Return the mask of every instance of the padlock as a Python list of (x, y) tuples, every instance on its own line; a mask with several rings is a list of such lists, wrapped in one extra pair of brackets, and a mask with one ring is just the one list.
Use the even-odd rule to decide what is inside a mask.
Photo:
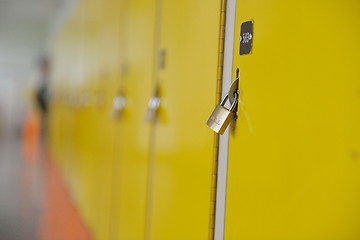
[(226, 102), (229, 98), (229, 93), (226, 94), (222, 100), (220, 104), (217, 105), (207, 122), (207, 124), (211, 129), (217, 133), (222, 134), (224, 133), (231, 120), (234, 116), (234, 111), (237, 104), (238, 97), (238, 93), (234, 92), (234, 100), (229, 109), (228, 109), (224, 106)]

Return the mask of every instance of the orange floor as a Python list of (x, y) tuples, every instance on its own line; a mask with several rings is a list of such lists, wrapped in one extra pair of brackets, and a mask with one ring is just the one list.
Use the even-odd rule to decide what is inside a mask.
[(72, 203), (70, 198), (59, 173), (48, 154), (47, 155), (44, 168), (44, 177), (45, 181), (44, 186), (44, 201), (43, 212), (40, 221), (40, 240), (87, 240), (91, 239), (91, 235), (80, 217), (76, 208)]

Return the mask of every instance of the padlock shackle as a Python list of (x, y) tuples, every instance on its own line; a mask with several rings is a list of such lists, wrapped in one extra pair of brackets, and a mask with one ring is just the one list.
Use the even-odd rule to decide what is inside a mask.
[(240, 95), (236, 92), (234, 92), (234, 100), (230, 107), (229, 111), (232, 112), (233, 112), (238, 102), (238, 95)]
[[(235, 108), (237, 104), (238, 100), (238, 93), (236, 92), (234, 92), (234, 100), (229, 109), (230, 112), (232, 112)], [(224, 106), (226, 102), (229, 98), (229, 91), (224, 97), (221, 102), (220, 105), (224, 107), (226, 106)]]
[(220, 103), (220, 105), (224, 106), (229, 97), (229, 93), (227, 93), (223, 98)]

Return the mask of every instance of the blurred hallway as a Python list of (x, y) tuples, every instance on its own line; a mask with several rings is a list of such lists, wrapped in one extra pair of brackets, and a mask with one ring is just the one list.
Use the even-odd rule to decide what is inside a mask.
[(21, 143), (20, 138), (14, 136), (11, 138), (1, 139), (0, 146), (0, 233), (1, 239), (10, 240), (30, 240), (37, 239), (37, 228), (42, 198), (40, 180), (41, 174), (35, 173), (40, 170), (38, 166), (30, 167), (24, 162), (21, 151)]
[[(35, 106), (33, 95), (40, 79), (37, 66), (40, 58), (44, 55), (49, 43), (74, 3), (76, 2), (72, 0), (0, 0), (0, 240), (20, 240), (49, 239), (56, 239), (56, 235), (46, 237), (41, 235), (47, 229), (42, 229), (41, 221), (45, 216), (46, 211), (45, 192), (47, 181), (44, 171), (45, 166), (44, 151), (39, 151), (37, 138), (28, 146), (35, 158), (24, 160), (23, 131), (24, 122), (29, 112), (34, 111)], [(47, 219), (54, 218), (55, 215), (46, 214)], [(54, 190), (59, 190), (60, 186), (53, 186)]]
[(91, 239), (90, 234), (87, 230), (69, 196), (66, 188), (57, 170), (51, 163), (46, 151), (43, 151), (33, 164), (31, 165), (25, 161), (21, 153), (22, 143), (20, 138), (14, 137), (1, 140), (0, 145), (0, 240), (7, 240), (70, 240)]

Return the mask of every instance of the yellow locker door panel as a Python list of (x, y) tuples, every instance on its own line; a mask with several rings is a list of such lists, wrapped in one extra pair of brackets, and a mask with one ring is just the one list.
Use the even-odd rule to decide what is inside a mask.
[(159, 59), (160, 67), (157, 79), (159, 83), (161, 103), (158, 121), (155, 126), (155, 141), (153, 169), (154, 184), (150, 189), (150, 221), (149, 239), (159, 240), (192, 239), (197, 240), (208, 239), (210, 230), (211, 199), (213, 152), (213, 134), (204, 123), (213, 107), (210, 103), (214, 103), (216, 87), (220, 14), (220, 1), (208, 1), (178, 0), (176, 1), (162, 1), (161, 12), (161, 18)]
[(94, 223), (94, 227), (96, 239), (110, 239), (111, 214), (112, 210), (113, 184), (113, 167), (115, 154), (115, 122), (111, 116), (113, 101), (113, 96), (115, 96), (118, 88), (118, 83), (119, 65), (117, 57), (119, 53), (119, 14), (121, 14), (119, 7), (119, 1), (108, 0), (100, 2), (99, 7), (101, 9), (99, 14), (101, 20), (99, 30), (99, 44), (97, 49), (99, 62), (99, 78), (97, 82), (98, 93), (102, 98), (101, 102), (96, 108), (96, 121), (92, 130), (95, 135), (95, 139), (94, 154), (96, 159), (94, 165), (94, 173), (91, 180), (92, 190), (94, 193), (95, 200), (93, 208), (96, 218)]
[[(65, 35), (67, 39), (66, 44), (65, 62), (67, 72), (65, 73), (68, 93), (66, 101), (67, 107), (67, 117), (70, 122), (69, 125), (69, 133), (66, 140), (67, 140), (64, 157), (65, 168), (63, 170), (65, 177), (66, 184), (72, 197), (75, 201), (79, 200), (78, 190), (79, 184), (78, 165), (80, 157), (78, 150), (82, 143), (79, 138), (80, 130), (82, 130), (78, 128), (83, 111), (79, 107), (79, 98), (81, 87), (79, 83), (79, 61), (82, 53), (81, 49), (82, 33), (78, 30), (80, 22), (80, 9), (77, 8), (67, 24)], [(72, 59), (71, 64), (67, 59)]]
[(66, 38), (63, 29), (60, 35), (56, 40), (52, 49), (51, 54), (52, 58), (51, 59), (51, 85), (52, 89), (56, 89), (55, 96), (52, 97), (51, 105), (49, 109), (49, 135), (50, 149), (56, 163), (61, 169), (64, 163), (62, 154), (64, 151), (66, 141), (64, 137), (68, 134), (69, 128), (68, 121), (61, 121), (62, 118), (65, 118), (66, 114), (66, 83), (64, 82), (65, 76), (64, 78), (63, 70), (65, 67), (64, 60), (65, 56), (64, 52), (66, 48)]
[(82, 144), (79, 162), (80, 167), (79, 171), (81, 186), (79, 188), (83, 193), (81, 197), (81, 201), (78, 205), (81, 212), (93, 236), (97, 238), (100, 235), (99, 230), (100, 225), (98, 222), (99, 216), (96, 211), (101, 207), (97, 202), (98, 195), (97, 191), (99, 187), (96, 183), (100, 179), (96, 173), (99, 162), (98, 149), (98, 128), (100, 117), (101, 116), (99, 103), (100, 93), (98, 84), (100, 68), (98, 52), (101, 47), (99, 39), (100, 37), (100, 5), (98, 1), (90, 1), (82, 0), (80, 3), (83, 13), (82, 19), (83, 23), (81, 27), (84, 33), (82, 42), (84, 53), (84, 60), (82, 68), (84, 76), (83, 80), (90, 98), (88, 107), (80, 125), (81, 132), (80, 136)]
[[(236, 68), (240, 68), (240, 80), (241, 102), (239, 109), (239, 117), (230, 138), (228, 183), (226, 213), (225, 239), (277, 239), (305, 240), (334, 239), (360, 239), (360, 124), (360, 66), (360, 2), (347, 0), (343, 1), (293, 1), (277, 0), (269, 1), (261, 0), (255, 1), (239, 0), (237, 3), (233, 73), (235, 77)], [(248, 55), (239, 55), (239, 40), (241, 23), (252, 20), (254, 24), (252, 53)]]
[(112, 204), (113, 220), (111, 229), (112, 235), (112, 239), (131, 240), (143, 240), (145, 235), (145, 227), (147, 182), (149, 147), (150, 129), (149, 125), (145, 123), (145, 116), (148, 101), (151, 95), (150, 89), (152, 89), (154, 49), (155, 8), (155, 0), (129, 0), (124, 2), (123, 6), (126, 10), (122, 18), (120, 43), (122, 43), (120, 53), (121, 65), (118, 66), (121, 71), (120, 85), (119, 92), (125, 100), (125, 108), (122, 112), (117, 124), (116, 139), (116, 156), (114, 165), (115, 169), (114, 184), (114, 203)]
[[(56, 75), (51, 79), (56, 79), (61, 84), (63, 89), (63, 93), (61, 97), (61, 107), (59, 113), (59, 117), (65, 120), (59, 122), (59, 126), (54, 125), (56, 124), (55, 117), (50, 119), (50, 126), (53, 130), (56, 126), (60, 130), (59, 139), (54, 138), (54, 145), (52, 149), (58, 149), (55, 153), (55, 160), (57, 164), (60, 168), (68, 183), (70, 176), (70, 172), (65, 170), (69, 169), (69, 159), (72, 158), (72, 149), (71, 145), (73, 141), (70, 137), (72, 133), (73, 123), (73, 118), (70, 112), (69, 102), (70, 92), (70, 71), (63, 71), (69, 68), (66, 59), (70, 56), (69, 51), (71, 47), (69, 43), (72, 37), (70, 33), (71, 31), (69, 25), (66, 25), (61, 32), (61, 35), (58, 39), (56, 46), (56, 52), (53, 54), (57, 57), (57, 61), (53, 62), (52, 70)], [(57, 110), (55, 109), (50, 109), (50, 112)], [(65, 129), (61, 133), (61, 129)]]
[[(93, 173), (95, 160), (93, 148), (94, 150), (95, 141), (93, 127), (96, 122), (92, 99), (96, 91), (95, 83), (91, 83), (86, 71), (88, 67), (91, 53), (89, 53), (90, 46), (88, 39), (90, 31), (86, 20), (90, 15), (90, 9), (94, 5), (88, 4), (83, 0), (78, 3), (69, 23), (68, 23), (70, 30), (69, 34), (71, 38), (69, 42), (70, 49), (68, 50), (69, 56), (67, 60), (71, 75), (69, 93), (70, 93), (69, 106), (70, 111), (69, 114), (73, 121), (70, 138), (72, 142), (72, 149), (70, 149), (71, 158), (69, 158), (67, 171), (69, 174), (68, 185), (72, 199), (78, 208), (80, 214), (84, 219), (87, 225), (93, 232), (94, 212), (94, 198), (92, 192), (93, 187), (91, 183), (91, 177)], [(85, 94), (89, 94), (88, 99), (85, 99)]]

